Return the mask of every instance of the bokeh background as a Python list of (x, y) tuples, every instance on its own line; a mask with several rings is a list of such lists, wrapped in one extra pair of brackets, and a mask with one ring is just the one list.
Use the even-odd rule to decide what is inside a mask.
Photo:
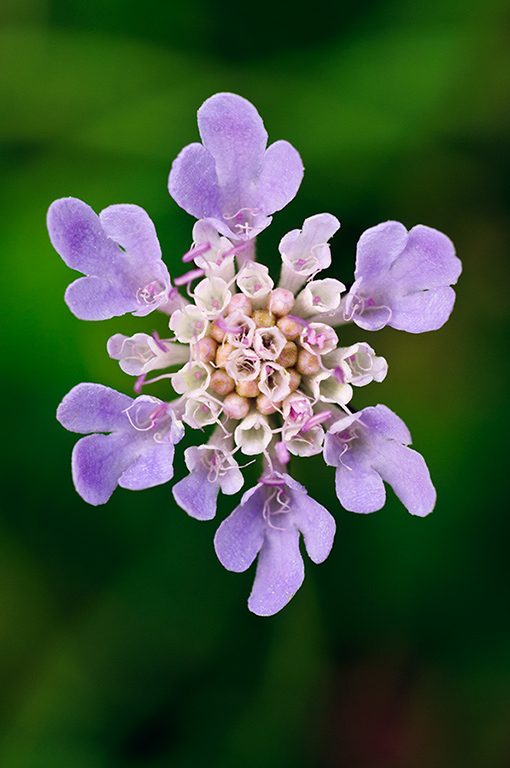
[[(3, 468), (0, 528), (0, 765), (4, 768), (274, 768), (505, 768), (510, 765), (510, 677), (508, 451), (510, 9), (503, 0), (396, 0), (302, 4), (278, 2), (87, 0), (3, 0), (0, 11), (0, 216)], [(356, 392), (355, 406), (384, 402), (409, 424), (416, 448), (425, 454), (438, 490), (437, 511), (425, 520), (410, 517), (389, 491), (386, 509), (366, 517), (342, 511), (333, 492), (333, 471), (316, 459), (294, 464), (293, 473), (336, 515), (338, 530), (333, 553), (320, 568), (308, 562), (305, 585), (283, 612), (267, 620), (249, 614), (245, 605), (254, 573), (226, 573), (217, 561), (211, 544), (216, 523), (198, 523), (176, 508), (168, 485), (136, 494), (118, 489), (106, 507), (89, 507), (74, 493), (68, 464), (75, 437), (59, 427), (53, 415), (62, 396), (79, 381), (98, 381), (130, 394), (132, 383), (106, 355), (105, 342), (114, 332), (165, 331), (163, 318), (122, 318), (95, 324), (76, 321), (61, 299), (72, 274), (52, 250), (45, 229), (45, 213), (52, 199), (73, 194), (99, 209), (117, 202), (143, 205), (156, 223), (166, 260), (174, 275), (189, 244), (192, 221), (168, 196), (165, 183), (172, 159), (185, 144), (197, 139), (195, 112), (208, 95), (224, 89), (240, 93), (257, 105), (272, 139), (287, 138), (300, 150), (307, 171), (299, 194), (258, 240), (260, 256), (276, 268), (278, 239), (312, 213), (331, 211), (343, 222), (334, 240), (331, 276), (351, 281), (356, 241), (363, 230), (386, 219), (428, 224), (450, 234), (464, 263), (454, 315), (442, 330), (417, 337), (388, 329), (373, 335), (349, 327), (342, 339), (367, 340), (391, 363), (387, 381)], [(237, 499), (224, 498), (218, 514), (221, 520)]]

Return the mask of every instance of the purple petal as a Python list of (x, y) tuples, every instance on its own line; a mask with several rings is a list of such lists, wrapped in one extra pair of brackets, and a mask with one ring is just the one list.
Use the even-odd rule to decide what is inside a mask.
[(199, 143), (192, 143), (183, 149), (174, 161), (169, 175), (168, 186), (169, 192), (173, 199), (187, 212), (198, 219), (212, 217), (221, 216), (220, 194), (214, 159), (208, 150)]
[(265, 215), (271, 214), (284, 208), (295, 196), (303, 179), (304, 169), (300, 155), (294, 147), (286, 141), (281, 140), (273, 143), (265, 153), (258, 177), (257, 186), (257, 193), (259, 204)]
[(62, 425), (70, 431), (85, 434), (92, 432), (109, 432), (113, 430), (126, 428), (127, 421), (125, 411), (134, 403), (133, 399), (110, 388), (99, 384), (91, 383), (81, 383), (76, 386), (64, 397), (57, 410), (57, 418)]
[(356, 414), (358, 424), (350, 439), (342, 443), (341, 435), (344, 427), (339, 422), (338, 436), (330, 433), (326, 436), (324, 456), (327, 463), (337, 466), (336, 477), (336, 491), (341, 504), (348, 510), (361, 513), (368, 513), (381, 508), (386, 500), (383, 480), (389, 483), (398, 497), (411, 514), (423, 516), (431, 512), (436, 501), (436, 493), (423, 457), (415, 451), (406, 446), (412, 439), (403, 421), (386, 406), (379, 405), (375, 407), (369, 407)]
[(258, 558), (256, 575), (252, 591), (248, 601), (248, 608), (257, 615), (266, 616), (275, 614), (288, 603), (302, 584), (304, 577), (304, 565), (299, 549), (299, 532), (292, 526), (282, 531), (274, 529), (268, 526), (263, 545)]
[(291, 491), (291, 498), (292, 520), (298, 529), (302, 532), (307, 552), (314, 563), (322, 563), (328, 556), (332, 548), (336, 527), (335, 520), (327, 509), (303, 492), (297, 491)]
[(357, 420), (368, 427), (371, 435), (379, 437), (384, 439), (397, 441), (406, 445), (411, 444), (412, 440), (411, 435), (404, 421), (396, 414), (383, 404), (366, 408), (356, 414)]
[(133, 293), (122, 284), (116, 284), (99, 277), (83, 277), (76, 280), (68, 286), (65, 295), (65, 300), (69, 308), (76, 317), (85, 320), (102, 320), (125, 314), (139, 308)]
[(453, 290), (449, 286), (456, 283), (462, 268), (460, 260), (456, 257), (454, 246), (448, 237), (435, 229), (418, 224), (407, 234), (404, 227), (397, 222), (386, 222), (365, 232), (358, 243), (355, 277), (356, 281), (351, 290), (345, 305), (346, 313), (361, 327), (368, 330), (378, 330), (385, 325), (415, 333), (434, 330), (442, 326), (452, 310), (455, 296)]
[(410, 229), (405, 249), (395, 262), (391, 271), (392, 279), (398, 281), (401, 291), (405, 294), (455, 284), (460, 276), (462, 268), (461, 262), (455, 254), (454, 245), (446, 235), (432, 228), (422, 225), (418, 225)]
[(50, 206), (47, 217), (47, 225), (51, 241), (55, 249), (63, 259), (68, 266), (87, 275), (94, 275), (100, 277), (109, 277), (114, 273), (121, 253), (119, 247), (104, 234), (99, 218), (89, 205), (75, 198), (70, 197), (57, 200)]
[(403, 504), (411, 514), (421, 516), (428, 515), (434, 508), (436, 501), (436, 492), (431, 480), (429, 472), (423, 457), (417, 452), (394, 441), (386, 441), (385, 445), (372, 458), (372, 464), (374, 469), (390, 486)]
[(242, 199), (257, 175), (261, 166), (268, 138), (262, 120), (254, 106), (244, 98), (232, 93), (219, 93), (207, 99), (198, 111), (198, 124), (201, 137), (204, 145), (214, 158), (219, 185), (223, 189), (226, 199), (231, 199), (238, 208), (245, 204)]
[(391, 318), (388, 324), (395, 329), (402, 330), (412, 333), (420, 333), (439, 329), (449, 318), (455, 302), (455, 291), (450, 287), (440, 287), (429, 290), (413, 293), (395, 301), (392, 309)]
[(173, 461), (175, 449), (174, 444), (170, 442), (162, 442), (154, 441), (152, 437), (148, 438), (141, 436), (133, 442), (133, 451), (137, 451), (141, 454), (122, 475), (119, 480), (119, 486), (131, 490), (140, 490), (166, 483), (174, 476)]
[(208, 520), (213, 519), (216, 513), (217, 502), (217, 498), (219, 490), (219, 482), (210, 482), (208, 479), (208, 472), (206, 468), (198, 469), (194, 470), (187, 476), (173, 486), (172, 490), (176, 503), (191, 516), (200, 520)]
[(99, 216), (101, 224), (106, 235), (120, 245), (129, 254), (129, 261), (135, 274), (149, 263), (161, 260), (161, 250), (154, 225), (147, 213), (137, 205), (129, 204), (117, 204), (104, 209)]
[(408, 239), (408, 232), (404, 225), (395, 221), (387, 221), (368, 229), (363, 233), (358, 241), (356, 259), (355, 280), (362, 279), (370, 282), (372, 278), (377, 278), (389, 270), (397, 257), (401, 254), (405, 247)]
[(384, 506), (386, 498), (385, 488), (382, 480), (377, 471), (371, 468), (363, 456), (358, 453), (350, 453), (341, 458), (344, 463), (339, 463), (335, 475), (335, 484), (337, 496), (341, 504), (346, 510), (358, 513), (365, 514), (379, 510)]
[(255, 487), (244, 494), (240, 504), (219, 526), (214, 539), (214, 544), (217, 556), (224, 567), (231, 571), (240, 572), (245, 570), (252, 564), (263, 544), (266, 525), (262, 512), (266, 493), (266, 488)]
[(222, 234), (237, 241), (252, 239), (272, 222), (269, 214), (281, 209), (295, 196), (303, 175), (303, 166), (299, 154), (288, 142), (278, 141), (266, 151), (267, 133), (255, 107), (242, 97), (229, 93), (219, 93), (207, 100), (198, 111), (198, 123), (203, 145), (195, 143), (186, 147), (173, 163), (169, 178), (169, 192), (179, 205), (198, 219), (206, 219)]
[(109, 435), (97, 434), (90, 435), (79, 440), (73, 449), (72, 460), (72, 471), (74, 483), (77, 491), (84, 500), (94, 506), (106, 503), (118, 484), (120, 478), (134, 460), (132, 443), (129, 436), (125, 433), (117, 433)]

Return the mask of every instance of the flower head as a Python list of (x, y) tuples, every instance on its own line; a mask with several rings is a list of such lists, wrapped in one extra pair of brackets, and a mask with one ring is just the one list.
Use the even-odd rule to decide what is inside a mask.
[[(167, 333), (114, 334), (107, 343), (108, 353), (128, 375), (135, 376), (135, 399), (98, 384), (80, 384), (64, 397), (56, 415), (67, 429), (84, 434), (73, 450), (73, 476), (77, 491), (91, 504), (105, 504), (117, 485), (137, 491), (172, 479), (174, 446), (183, 437), (184, 425), (199, 432), (201, 444), (184, 451), (188, 474), (173, 486), (174, 501), (192, 517), (208, 521), (216, 516), (219, 493), (235, 495), (244, 485), (243, 466), (261, 462), (260, 478), (218, 528), (214, 544), (220, 562), (231, 571), (244, 571), (257, 559), (255, 582), (247, 605), (257, 615), (273, 615), (289, 601), (302, 583), (305, 569), (299, 547), (300, 534), (310, 558), (318, 564), (329, 555), (335, 532), (334, 518), (289, 475), (293, 460), (323, 453), (326, 464), (336, 467), (336, 496), (345, 509), (365, 514), (383, 507), (386, 481), (412, 515), (425, 516), (434, 508), (436, 496), (424, 459), (410, 447), (410, 434), (403, 422), (383, 404), (356, 412), (351, 406), (357, 388), (386, 378), (388, 365), (364, 340), (345, 346), (341, 327), (350, 321), (369, 331), (388, 325), (415, 333), (440, 327), (451, 311), (460, 265), (449, 238), (433, 229), (419, 225), (408, 231), (398, 222), (386, 222), (366, 231), (359, 241), (354, 282), (349, 292), (337, 278), (317, 275), (332, 264), (329, 241), (341, 225), (333, 214), (317, 213), (280, 239), (281, 271), (277, 285), (265, 265), (255, 260), (255, 237), (271, 223), (271, 215), (293, 199), (304, 172), (299, 154), (289, 143), (280, 140), (266, 149), (267, 135), (257, 111), (247, 100), (233, 94), (217, 94), (206, 101), (197, 114), (202, 142), (186, 146), (172, 165), (168, 188), (177, 202), (196, 218), (191, 247), (181, 259), (192, 267), (170, 282), (152, 223), (144, 211), (131, 205), (110, 206), (98, 216), (83, 202), (71, 198), (55, 201), (48, 215), (49, 237), (68, 265), (86, 274), (70, 285), (65, 298), (74, 314), (85, 319), (101, 319), (130, 312), (141, 317), (156, 309), (169, 316)], [(163, 381), (179, 397), (168, 402), (144, 393), (153, 381)], [(161, 372), (149, 380), (150, 371)]]

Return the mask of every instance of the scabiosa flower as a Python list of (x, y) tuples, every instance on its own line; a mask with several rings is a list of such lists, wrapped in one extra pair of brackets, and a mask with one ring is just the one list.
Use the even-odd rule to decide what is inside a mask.
[[(448, 237), (421, 224), (408, 231), (401, 223), (386, 222), (366, 231), (359, 240), (354, 283), (349, 291), (334, 277), (318, 275), (332, 263), (329, 241), (341, 225), (331, 213), (314, 214), (280, 240), (281, 270), (278, 281), (255, 257), (255, 238), (296, 194), (304, 171), (301, 160), (293, 146), (281, 140), (266, 149), (267, 135), (256, 109), (242, 97), (223, 93), (209, 98), (197, 113), (202, 142), (187, 146), (171, 166), (169, 192), (182, 207), (198, 219), (192, 230), (192, 246), (181, 259), (193, 267), (170, 282), (152, 222), (143, 210), (134, 205), (113, 205), (98, 216), (86, 204), (72, 198), (55, 201), (48, 215), (50, 238), (67, 265), (86, 273), (67, 290), (66, 301), (78, 318), (101, 319), (130, 312), (141, 317), (156, 309), (168, 315), (168, 332), (111, 336), (107, 352), (134, 381), (135, 399), (98, 384), (80, 384), (64, 397), (56, 415), (67, 429), (87, 435), (78, 441), (73, 453), (73, 476), (77, 492), (92, 505), (106, 503), (116, 486), (138, 491), (171, 480), (174, 448), (187, 427), (199, 431), (201, 444), (184, 451), (188, 474), (173, 486), (174, 499), (190, 516), (203, 521), (216, 517), (218, 494), (235, 495), (244, 486), (243, 467), (261, 461), (260, 478), (218, 528), (214, 542), (219, 561), (230, 571), (244, 571), (258, 558), (254, 586), (247, 605), (258, 615), (274, 615), (292, 598), (304, 579), (304, 566), (299, 547), (300, 534), (310, 559), (319, 564), (330, 554), (336, 526), (331, 513), (313, 499), (289, 473), (291, 459), (323, 454), (326, 463), (336, 468), (336, 493), (344, 509), (364, 514), (384, 506), (386, 481), (412, 515), (424, 516), (433, 510), (436, 496), (424, 459), (409, 446), (412, 437), (401, 419), (382, 404), (356, 412), (350, 405), (356, 388), (384, 380), (388, 365), (365, 340), (342, 346), (342, 326), (352, 321), (366, 331), (388, 326), (416, 333), (441, 327), (455, 301), (452, 287), (462, 270)], [(156, 379), (169, 384), (168, 402), (144, 393)]]

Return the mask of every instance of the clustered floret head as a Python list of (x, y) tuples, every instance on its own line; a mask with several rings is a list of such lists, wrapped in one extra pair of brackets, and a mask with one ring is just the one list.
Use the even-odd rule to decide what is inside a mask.
[[(298, 543), (302, 533), (309, 558), (319, 564), (329, 555), (335, 532), (335, 519), (288, 474), (290, 459), (323, 453), (325, 463), (336, 468), (336, 493), (344, 509), (366, 514), (384, 506), (386, 481), (412, 515), (426, 516), (434, 508), (436, 496), (423, 456), (409, 447), (412, 439), (404, 422), (383, 404), (356, 411), (350, 405), (355, 388), (385, 379), (388, 364), (364, 341), (341, 347), (341, 326), (352, 322), (368, 332), (388, 326), (415, 333), (441, 328), (452, 310), (461, 265), (448, 236), (421, 224), (408, 231), (400, 222), (388, 221), (365, 231), (358, 243), (354, 281), (349, 291), (336, 278), (316, 276), (331, 265), (330, 239), (341, 225), (331, 213), (316, 214), (282, 238), (279, 247), (282, 263), (277, 286), (255, 253), (256, 237), (272, 222), (272, 215), (296, 196), (304, 171), (299, 153), (285, 140), (267, 146), (267, 134), (255, 107), (240, 96), (223, 92), (208, 99), (197, 112), (201, 141), (185, 147), (173, 163), (168, 188), (176, 202), (196, 218), (190, 249), (182, 258), (194, 267), (171, 281), (152, 222), (145, 211), (135, 205), (112, 205), (97, 216), (87, 204), (72, 197), (54, 201), (47, 214), (51, 243), (69, 266), (83, 273), (66, 291), (66, 303), (77, 317), (94, 321), (130, 313), (143, 317), (156, 310), (168, 316), (168, 338), (142, 332), (129, 337), (119, 333), (109, 339), (106, 350), (126, 374), (134, 377), (135, 399), (100, 384), (80, 383), (61, 402), (56, 416), (66, 429), (86, 435), (76, 443), (71, 464), (76, 491), (90, 504), (105, 504), (117, 486), (137, 491), (172, 480), (174, 450), (187, 428), (212, 431), (207, 442), (184, 451), (189, 474), (172, 486), (175, 502), (194, 518), (207, 521), (216, 515), (218, 491), (230, 495), (239, 492), (244, 483), (242, 467), (262, 459), (261, 477), (218, 528), (214, 544), (220, 562), (231, 571), (244, 571), (258, 558), (249, 608), (258, 615), (273, 615), (289, 601), (304, 580), (304, 566)], [(154, 381), (167, 379), (177, 397), (165, 402), (142, 391)], [(151, 371), (164, 371), (149, 380)]]

